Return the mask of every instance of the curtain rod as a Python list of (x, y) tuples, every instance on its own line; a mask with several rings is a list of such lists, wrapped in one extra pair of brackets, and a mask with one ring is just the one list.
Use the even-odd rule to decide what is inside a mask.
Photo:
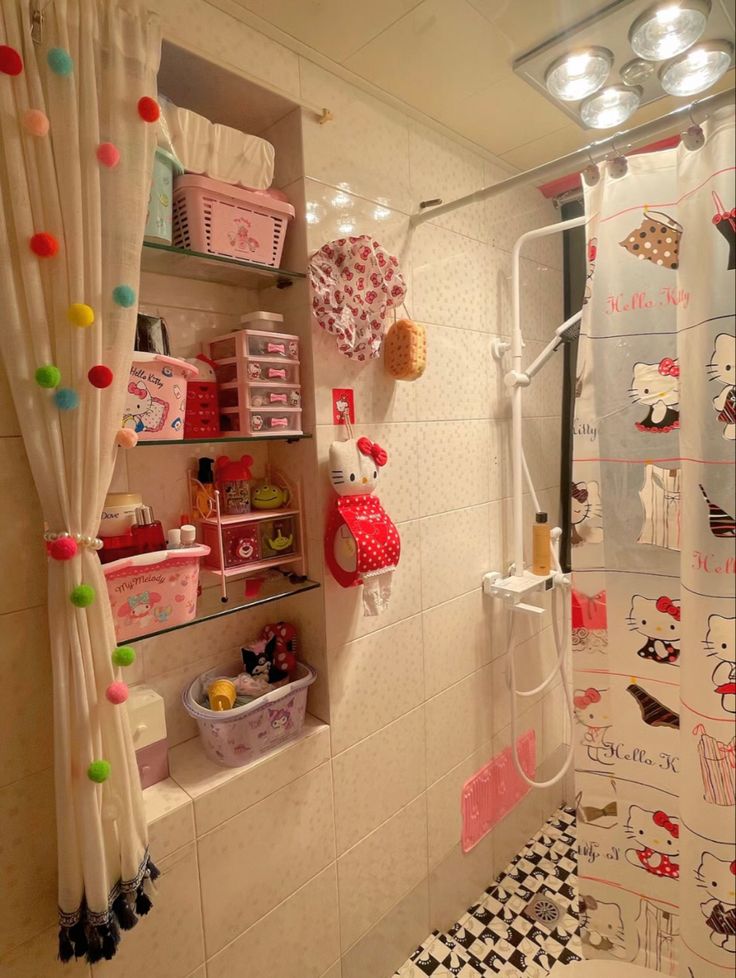
[(471, 204), (482, 201), (517, 187), (534, 182), (543, 183), (550, 179), (581, 170), (590, 164), (600, 162), (613, 153), (618, 157), (632, 150), (648, 144), (654, 137), (661, 136), (704, 121), (717, 110), (736, 103), (736, 93), (731, 90), (718, 93), (682, 106), (663, 116), (584, 147), (569, 154), (508, 178), (452, 201), (432, 207), (428, 202), (425, 210), (410, 217), (410, 227), (415, 227), (427, 221)]

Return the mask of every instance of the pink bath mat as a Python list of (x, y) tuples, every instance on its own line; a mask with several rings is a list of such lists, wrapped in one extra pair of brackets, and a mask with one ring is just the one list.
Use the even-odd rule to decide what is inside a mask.
[[(462, 848), (464, 853), (468, 852), (499, 822), (509, 813), (528, 792), (530, 788), (519, 775), (514, 764), (511, 746), (499, 753), (465, 783), (461, 796), (462, 826)], [(536, 770), (536, 739), (534, 730), (529, 730), (517, 739), (519, 761), (528, 777), (534, 779)]]

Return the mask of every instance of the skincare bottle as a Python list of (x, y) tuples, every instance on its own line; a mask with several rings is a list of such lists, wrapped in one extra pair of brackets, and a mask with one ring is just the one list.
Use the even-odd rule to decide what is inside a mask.
[(166, 549), (166, 543), (163, 528), (161, 522), (155, 519), (151, 506), (144, 505), (136, 508), (136, 521), (131, 530), (136, 553), (147, 553)]
[(172, 528), (167, 531), (167, 539), (166, 550), (172, 550), (181, 549), (182, 545), (180, 528)]
[(551, 569), (550, 558), (550, 529), (546, 512), (538, 512), (532, 530), (532, 573), (541, 576), (549, 575)]
[(183, 524), (180, 529), (180, 535), (181, 547), (185, 548), (195, 546), (196, 544), (196, 529), (194, 525), (190, 524)]

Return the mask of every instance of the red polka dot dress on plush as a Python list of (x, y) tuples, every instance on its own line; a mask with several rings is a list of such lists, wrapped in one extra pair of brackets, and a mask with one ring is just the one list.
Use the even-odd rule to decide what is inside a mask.
[[(397, 530), (376, 496), (371, 494), (360, 494), (337, 497), (328, 524), (326, 539), (326, 558), (333, 574), (338, 582), (345, 587), (362, 584), (364, 575), (372, 575), (395, 569), (400, 559), (400, 538)], [(333, 544), (336, 535), (342, 526), (346, 526), (354, 538), (356, 546), (356, 566), (354, 571), (346, 570), (335, 561)]]

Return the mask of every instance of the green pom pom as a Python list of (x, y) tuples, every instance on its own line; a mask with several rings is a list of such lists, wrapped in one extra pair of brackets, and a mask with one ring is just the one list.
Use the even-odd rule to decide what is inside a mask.
[(51, 48), (47, 55), (47, 62), (50, 69), (56, 74), (62, 76), (67, 76), (72, 73), (74, 65), (72, 57), (65, 49), (59, 48)]
[(61, 380), (61, 372), (55, 365), (45, 365), (38, 368), (35, 372), (35, 381), (41, 388), (50, 389), (57, 387)]
[(95, 601), (95, 590), (92, 586), (85, 584), (80, 584), (73, 589), (70, 595), (70, 601), (75, 607), (82, 608), (90, 606)]
[(126, 667), (132, 665), (136, 659), (136, 652), (131, 646), (120, 646), (115, 649), (112, 654), (112, 661), (115, 666), (122, 667)]
[(134, 305), (136, 300), (136, 295), (134, 289), (128, 285), (118, 285), (113, 290), (112, 294), (114, 302), (121, 307), (128, 308)]
[(88, 766), (87, 775), (90, 780), (96, 783), (102, 783), (109, 778), (111, 770), (111, 765), (107, 760), (102, 759), (94, 761)]

